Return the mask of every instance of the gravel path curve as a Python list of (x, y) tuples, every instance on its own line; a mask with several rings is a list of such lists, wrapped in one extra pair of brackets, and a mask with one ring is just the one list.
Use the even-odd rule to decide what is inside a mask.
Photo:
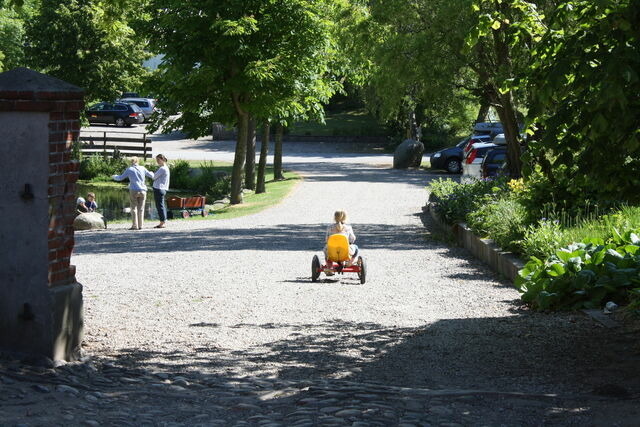
[[(428, 196), (424, 188), (436, 175), (418, 171), (396, 171), (389, 168), (390, 156), (365, 157), (304, 153), (286, 158), (287, 167), (301, 172), (305, 179), (283, 203), (256, 215), (222, 221), (172, 222), (167, 229), (130, 232), (122, 224), (104, 232), (77, 232), (74, 258), (79, 282), (84, 285), (86, 350), (97, 357), (115, 361), (123, 366), (143, 367), (158, 371), (291, 381), (333, 380), (430, 389), (469, 389), (524, 393), (589, 393), (603, 382), (608, 372), (594, 373), (593, 366), (604, 367), (602, 343), (610, 335), (597, 324), (578, 314), (532, 314), (518, 304), (518, 292), (461, 249), (443, 244), (421, 212)], [(346, 208), (369, 267), (367, 284), (360, 285), (355, 275), (310, 282), (310, 258), (321, 250), (324, 228), (337, 208)]]

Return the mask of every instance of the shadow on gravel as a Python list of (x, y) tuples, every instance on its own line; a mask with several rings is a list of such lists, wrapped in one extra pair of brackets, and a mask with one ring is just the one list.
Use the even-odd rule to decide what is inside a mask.
[(242, 376), (272, 377), (274, 368), (278, 379), (297, 380), (332, 378), (394, 386), (440, 389), (471, 389), (532, 394), (549, 393), (567, 396), (590, 396), (594, 398), (640, 398), (640, 386), (637, 365), (640, 360), (640, 346), (635, 335), (602, 328), (579, 314), (529, 314), (500, 318), (447, 319), (416, 328), (394, 328), (368, 322), (329, 321), (317, 324), (241, 324), (230, 326), (195, 323), (192, 327), (271, 330), (283, 328), (291, 331), (287, 338), (247, 349), (229, 352), (215, 347), (198, 349), (194, 352), (175, 351), (163, 353), (133, 349), (123, 350), (115, 356), (122, 364), (161, 370), (198, 372), (205, 375), (236, 372)]
[(283, 280), (278, 283), (283, 283), (306, 284), (312, 286), (316, 286), (326, 284), (337, 284), (348, 286), (365, 286), (360, 283), (358, 276), (354, 273), (346, 273), (343, 275), (336, 275), (329, 277), (321, 276), (317, 282), (313, 282), (309, 276), (305, 277), (299, 277), (294, 280)]
[[(368, 165), (347, 163), (341, 164), (337, 161), (335, 162), (323, 162), (305, 163), (287, 162), (286, 168), (292, 170), (309, 171), (309, 174), (305, 174), (305, 181), (312, 182), (336, 182), (336, 185), (340, 185), (340, 191), (348, 191), (348, 188), (342, 190), (343, 182), (354, 183), (360, 182), (381, 183), (403, 183), (421, 187), (425, 187), (434, 179), (440, 177), (440, 175), (427, 174), (424, 170), (419, 169), (399, 170), (388, 167), (383, 167)], [(342, 156), (346, 158), (357, 158), (357, 154), (353, 156)], [(305, 155), (301, 155), (298, 157), (305, 157)]]
[[(109, 231), (86, 234), (77, 237), (74, 254), (177, 252), (184, 251), (228, 251), (257, 250), (272, 251), (275, 247), (280, 251), (304, 251), (313, 252), (322, 250), (326, 224), (284, 224), (276, 226), (266, 227), (221, 229), (209, 228), (195, 230), (175, 231), (171, 230), (150, 234), (135, 234), (127, 230)], [(425, 249), (428, 245), (419, 233), (423, 230), (415, 227), (372, 224), (358, 224), (354, 226), (357, 233), (359, 246), (365, 250), (381, 249), (396, 250), (404, 250)]]

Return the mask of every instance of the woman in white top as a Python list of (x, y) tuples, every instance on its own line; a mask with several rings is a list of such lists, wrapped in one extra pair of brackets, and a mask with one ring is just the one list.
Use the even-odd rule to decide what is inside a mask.
[(157, 163), (160, 167), (155, 173), (153, 177), (153, 185), (154, 197), (160, 223), (154, 228), (165, 228), (165, 224), (167, 219), (166, 194), (169, 188), (170, 178), (170, 171), (168, 166), (166, 165), (167, 159), (163, 154), (157, 154), (156, 159)]
[(129, 230), (139, 230), (143, 228), (144, 216), (144, 210), (147, 188), (145, 182), (145, 177), (153, 178), (153, 173), (149, 171), (143, 166), (139, 165), (137, 156), (130, 158), (131, 166), (124, 171), (122, 175), (113, 175), (113, 179), (117, 181), (122, 181), (129, 178), (129, 186), (132, 216), (132, 226)]

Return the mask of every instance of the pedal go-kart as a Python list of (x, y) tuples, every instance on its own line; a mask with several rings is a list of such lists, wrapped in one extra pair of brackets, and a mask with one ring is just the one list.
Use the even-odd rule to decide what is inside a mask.
[(321, 273), (326, 272), (330, 272), (342, 274), (347, 273), (357, 273), (361, 284), (364, 284), (366, 280), (366, 264), (363, 256), (358, 256), (356, 262), (352, 263), (349, 251), (349, 242), (346, 236), (339, 234), (330, 235), (327, 241), (327, 263), (322, 265), (318, 256), (314, 255), (312, 262), (312, 274), (311, 278), (313, 282), (317, 281)]

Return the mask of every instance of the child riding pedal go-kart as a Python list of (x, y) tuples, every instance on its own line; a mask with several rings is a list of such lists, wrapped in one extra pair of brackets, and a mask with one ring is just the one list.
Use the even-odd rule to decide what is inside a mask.
[(364, 258), (358, 255), (358, 248), (354, 243), (356, 238), (351, 226), (346, 224), (347, 216), (346, 212), (337, 210), (334, 214), (335, 223), (328, 227), (326, 235), (325, 258), (325, 264), (321, 264), (318, 255), (314, 256), (312, 262), (312, 281), (317, 281), (321, 273), (331, 276), (335, 274), (352, 273), (357, 273), (362, 284), (364, 284), (366, 279), (366, 268)]

